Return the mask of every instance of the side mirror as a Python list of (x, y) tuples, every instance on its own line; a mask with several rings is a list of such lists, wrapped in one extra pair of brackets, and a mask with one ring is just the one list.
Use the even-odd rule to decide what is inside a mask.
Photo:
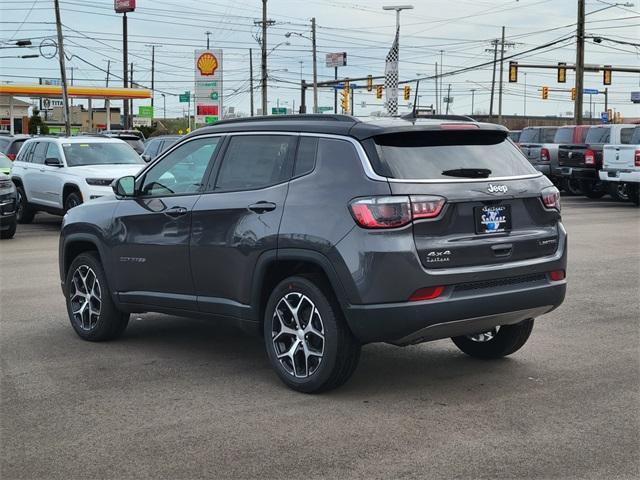
[(63, 167), (63, 163), (57, 158), (51, 157), (45, 159), (45, 165), (50, 166)]
[(151, 161), (151, 156), (148, 154), (142, 154), (141, 157), (147, 163)]
[(135, 194), (135, 176), (126, 176), (120, 178), (113, 181), (111, 185), (114, 192), (117, 196), (124, 197), (133, 197)]

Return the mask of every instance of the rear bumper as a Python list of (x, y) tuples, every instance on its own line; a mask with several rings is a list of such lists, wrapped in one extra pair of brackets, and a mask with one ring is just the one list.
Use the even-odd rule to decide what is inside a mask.
[(560, 167), (559, 171), (562, 176), (579, 180), (599, 180), (598, 170), (594, 168), (574, 167)]
[(531, 275), (531, 282), (523, 281), (510, 286), (478, 288), (476, 291), (470, 290), (459, 291), (457, 287), (449, 287), (443, 297), (429, 301), (371, 305), (353, 305), (347, 308), (346, 314), (350, 328), (356, 337), (363, 343), (383, 341), (399, 345), (409, 345), (439, 339), (482, 332), (499, 325), (513, 324), (529, 318), (534, 318), (549, 312), (560, 305), (564, 300), (566, 289), (566, 281), (552, 282), (545, 277), (536, 279)]
[(640, 171), (627, 172), (618, 170), (604, 170), (599, 172), (599, 177), (602, 181), (615, 182), (640, 183)]
[(533, 167), (538, 171), (542, 173), (547, 176), (551, 176), (551, 168), (550, 164), (532, 164)]

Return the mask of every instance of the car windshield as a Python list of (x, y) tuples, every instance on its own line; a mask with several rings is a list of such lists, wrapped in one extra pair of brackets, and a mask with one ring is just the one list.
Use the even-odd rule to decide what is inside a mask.
[(102, 165), (105, 164), (140, 164), (144, 162), (138, 154), (127, 144), (123, 142), (97, 142), (93, 143), (89, 142), (68, 143), (62, 145), (68, 166)]
[(454, 130), (448, 131), (412, 132), (388, 134), (375, 137), (375, 143), (380, 163), (376, 168), (379, 174), (392, 178), (405, 179), (451, 179), (456, 177), (477, 178), (489, 178), (535, 174), (535, 170), (515, 145), (507, 139), (507, 133), (502, 131), (486, 131)]

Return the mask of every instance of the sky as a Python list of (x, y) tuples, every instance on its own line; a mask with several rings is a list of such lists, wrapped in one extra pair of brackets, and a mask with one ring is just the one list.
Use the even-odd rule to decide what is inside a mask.
[[(575, 63), (576, 0), (401, 0), (268, 0), (268, 18), (276, 22), (268, 30), (269, 107), (299, 108), (301, 77), (311, 83), (312, 77), (311, 28), (311, 17), (317, 18), (318, 80), (332, 79), (334, 71), (324, 65), (327, 52), (347, 52), (347, 66), (339, 69), (339, 76), (352, 78), (384, 74), (385, 58), (395, 34), (395, 12), (382, 10), (383, 5), (412, 4), (414, 9), (401, 12), (399, 79), (406, 80), (433, 75), (436, 62), (443, 63), (445, 73), (488, 62), (493, 59), (492, 41), (500, 37), (502, 25), (506, 27), (506, 56), (522, 54), (517, 61), (538, 64)], [(134, 62), (134, 81), (148, 87), (151, 79), (151, 44), (156, 44), (155, 90), (157, 118), (163, 115), (161, 93), (165, 93), (167, 117), (182, 116), (186, 105), (179, 103), (178, 94), (194, 89), (194, 50), (206, 47), (206, 31), (210, 32), (211, 47), (224, 50), (224, 105), (246, 114), (250, 112), (249, 49), (253, 49), (255, 106), (260, 107), (260, 62), (259, 29), (253, 22), (261, 18), (262, 0), (138, 0), (136, 11), (128, 15), (130, 62)], [(69, 76), (73, 67), (74, 85), (104, 86), (109, 59), (112, 85), (122, 85), (122, 15), (114, 13), (112, 0), (60, 0), (63, 29)], [(640, 68), (640, 0), (616, 4), (607, 0), (586, 0), (586, 37), (602, 36), (601, 44), (587, 37), (585, 63)], [(39, 53), (40, 43), (56, 36), (53, 0), (0, 0), (0, 57)], [(518, 83), (507, 83), (507, 65), (505, 61), (503, 113), (537, 115), (567, 115), (574, 109), (569, 90), (574, 82), (573, 72), (568, 72), (567, 84), (557, 84), (555, 70), (520, 68)], [(488, 65), (442, 79), (444, 90), (451, 88), (450, 114), (471, 114), (472, 100), (475, 114), (489, 111), (492, 67)], [(57, 59), (0, 58), (0, 82), (37, 83), (39, 77), (60, 78)], [(640, 90), (640, 74), (614, 72), (609, 92), (609, 106), (625, 116), (640, 117), (640, 104), (630, 103), (630, 92)], [(382, 110), (382, 100), (377, 100), (374, 93), (358, 88), (355, 94), (355, 115), (366, 115)], [(435, 103), (435, 81), (425, 79), (419, 89), (421, 107)], [(602, 90), (602, 72), (585, 74), (585, 87)], [(320, 89), (318, 106), (333, 106), (333, 90)], [(595, 116), (603, 109), (604, 95), (591, 96)], [(32, 39), (33, 48), (6, 48), (19, 39)], [(541, 100), (541, 86), (550, 87), (549, 100)], [(559, 43), (522, 55), (529, 50), (563, 39)], [(400, 114), (410, 109), (401, 99)], [(591, 108), (589, 97), (585, 96), (585, 111)], [(311, 106), (312, 94), (309, 89), (306, 103)], [(146, 101), (136, 102), (136, 106), (150, 104)], [(51, 47), (42, 46), (45, 56)], [(300, 35), (284, 36), (289, 31)]]

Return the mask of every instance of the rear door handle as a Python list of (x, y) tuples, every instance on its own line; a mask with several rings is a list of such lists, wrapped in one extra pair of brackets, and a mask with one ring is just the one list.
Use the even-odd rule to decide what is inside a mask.
[(276, 208), (276, 204), (271, 202), (261, 201), (262, 202), (255, 203), (248, 206), (247, 208), (252, 211), (259, 214), (275, 210)]
[(184, 215), (188, 212), (188, 209), (184, 207), (177, 206), (169, 209), (164, 212), (164, 214), (172, 218), (176, 218), (180, 217)]

